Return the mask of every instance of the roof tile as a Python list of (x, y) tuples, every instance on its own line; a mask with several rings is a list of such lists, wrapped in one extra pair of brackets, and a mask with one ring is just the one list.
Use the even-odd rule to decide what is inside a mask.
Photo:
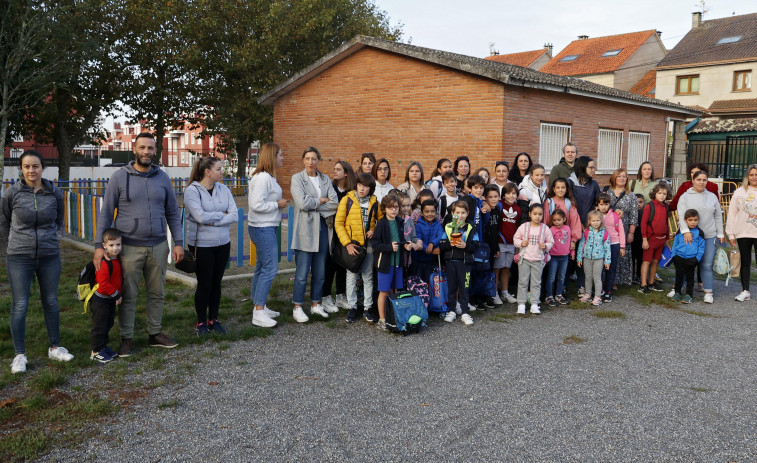
[(757, 131), (757, 118), (740, 118), (736, 119), (703, 119), (688, 133), (710, 133), (733, 132), (740, 132)]
[(647, 96), (653, 98), (655, 97), (656, 81), (656, 72), (653, 68), (643, 76), (640, 81), (635, 84), (629, 91), (640, 95)]
[(485, 59), (497, 62), (520, 66), (524, 67), (528, 67), (545, 53), (547, 53), (546, 48), (537, 50), (515, 53), (500, 55), (494, 55), (486, 57)]
[(757, 99), (733, 99), (731, 100), (717, 100), (712, 103), (708, 109), (713, 112), (720, 111), (736, 109), (757, 109)]

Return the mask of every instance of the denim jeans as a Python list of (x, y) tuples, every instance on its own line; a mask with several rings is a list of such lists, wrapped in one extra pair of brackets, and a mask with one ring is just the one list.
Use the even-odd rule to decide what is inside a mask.
[(134, 335), (134, 325), (137, 301), (143, 276), (146, 293), (145, 312), (147, 335), (155, 335), (160, 333), (164, 306), (165, 278), (169, 248), (168, 242), (164, 241), (154, 246), (139, 246), (123, 245), (122, 253), (120, 258), (123, 276), (123, 300), (117, 311), (121, 338), (131, 339)]
[(367, 310), (372, 306), (373, 302), (373, 253), (369, 251), (366, 255), (361, 266), (360, 273), (354, 273), (347, 270), (346, 283), (346, 295), (350, 308), (357, 308), (357, 280), (362, 274), (363, 286), (363, 307)]
[(251, 239), (255, 245), (257, 254), (256, 264), (251, 286), (251, 296), (254, 304), (258, 306), (265, 306), (269, 291), (273, 281), (278, 271), (278, 248), (276, 231), (276, 227), (256, 227), (248, 226), (248, 231)]
[(604, 271), (604, 279), (603, 283), (604, 287), (604, 292), (607, 294), (611, 294), (613, 285), (615, 284), (617, 267), (620, 256), (620, 244), (610, 244), (611, 255), (611, 259), (610, 268)]
[(10, 328), (16, 354), (25, 354), (25, 328), (26, 314), (28, 309), (32, 279), (36, 275), (39, 286), (45, 321), (50, 347), (58, 346), (60, 342), (60, 316), (57, 296), (61, 269), (61, 261), (60, 254), (35, 258), (22, 255), (7, 255), (7, 272), (12, 298), (10, 313)]
[(705, 250), (701, 260), (700, 261), (701, 276), (705, 292), (712, 292), (714, 284), (713, 265), (716, 248), (715, 242), (716, 238), (712, 237), (713, 238), (705, 238)]
[[(551, 297), (554, 295), (562, 295), (564, 290), (564, 284), (569, 258), (568, 254), (563, 256), (551, 256), (551, 260), (548, 264), (548, 270), (546, 282), (546, 296)], [(556, 282), (556, 286), (553, 293), (553, 288)]]
[(308, 274), (312, 272), (311, 279), (311, 301), (315, 303), (320, 303), (322, 299), (323, 284), (325, 273), (326, 257), (329, 251), (328, 242), (328, 230), (323, 222), (320, 227), (319, 246), (317, 252), (311, 252), (295, 250), (295, 256), (296, 268), (292, 302), (296, 305), (302, 305), (304, 300)]

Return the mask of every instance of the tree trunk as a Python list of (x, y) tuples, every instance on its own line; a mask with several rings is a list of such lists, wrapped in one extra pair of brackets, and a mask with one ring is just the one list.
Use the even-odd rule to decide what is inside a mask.
[(2, 184), (4, 180), (4, 164), (5, 142), (7, 136), (7, 132), (9, 123), (9, 117), (7, 111), (2, 111), (0, 118), (0, 197), (2, 197), (3, 192), (4, 188)]
[(68, 181), (70, 176), (71, 144), (69, 138), (68, 128), (66, 124), (68, 119), (67, 114), (67, 106), (64, 102), (68, 99), (60, 94), (61, 90), (56, 90), (56, 98), (55, 123), (53, 137), (54, 143), (58, 151), (59, 168), (58, 179)]
[(237, 178), (247, 178), (247, 158), (249, 150), (251, 144), (247, 138), (238, 140), (235, 144), (236, 153), (237, 159)]
[[(163, 164), (162, 152), (163, 146), (163, 141), (165, 134), (165, 120), (163, 115), (159, 114), (156, 121), (155, 129), (156, 149), (156, 154), (153, 163), (158, 163)], [(164, 165), (168, 165), (167, 161)], [(170, 155), (170, 149), (169, 152)]]

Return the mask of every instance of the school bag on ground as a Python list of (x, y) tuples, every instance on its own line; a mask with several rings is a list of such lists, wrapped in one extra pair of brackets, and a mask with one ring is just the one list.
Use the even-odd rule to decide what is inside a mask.
[(423, 281), (421, 277), (416, 275), (409, 275), (406, 279), (405, 284), (405, 288), (410, 291), (414, 291), (421, 299), (426, 307), (428, 308), (430, 300), (429, 286), (428, 282)]
[(494, 297), (497, 295), (496, 290), (497, 287), (496, 278), (493, 271), (487, 271), (475, 271), (471, 272), (471, 279), (470, 283), (469, 294), (487, 297)]
[(417, 294), (413, 291), (400, 291), (388, 296), (389, 303), (386, 307), (385, 321), (387, 328), (395, 332), (405, 334), (410, 334), (419, 332), (421, 328), (426, 326), (426, 322), (428, 318), (428, 312), (425, 305)]
[(430, 296), (428, 310), (435, 312), (447, 312), (447, 307), (448, 289), (446, 276), (443, 272), (439, 255), (437, 255), (438, 261), (438, 267), (431, 273), (429, 282)]
[[(80, 301), (84, 301), (84, 313), (86, 313), (91, 298), (100, 286), (96, 281), (96, 269), (93, 262), (89, 261), (81, 271), (77, 286), (77, 296)], [(113, 263), (109, 260), (103, 258), (102, 262), (106, 263), (108, 267), (111, 277), (113, 273)]]
[(720, 275), (726, 275), (726, 279), (725, 284), (727, 286), (731, 278), (730, 272), (734, 269), (731, 267), (728, 253), (725, 248), (720, 246), (716, 246), (716, 250), (713, 265), (713, 271)]

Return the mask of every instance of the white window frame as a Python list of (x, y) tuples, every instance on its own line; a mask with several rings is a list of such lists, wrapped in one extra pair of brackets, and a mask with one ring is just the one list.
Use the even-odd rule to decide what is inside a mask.
[(623, 139), (623, 131), (616, 129), (604, 129), (600, 128), (598, 132), (597, 157), (596, 161), (598, 174), (604, 174), (611, 173), (621, 166), (621, 159)]
[(543, 122), (540, 125), (540, 136), (539, 163), (543, 165), (548, 169), (547, 173), (551, 172), (552, 167), (557, 165), (563, 156), (562, 150), (566, 143), (570, 142), (572, 138), (572, 126), (568, 124), (547, 123)]
[(629, 135), (627, 153), (627, 170), (629, 174), (638, 172), (640, 165), (644, 162), (649, 160), (649, 152), (651, 140), (651, 134), (644, 132), (639, 132), (629, 131)]

